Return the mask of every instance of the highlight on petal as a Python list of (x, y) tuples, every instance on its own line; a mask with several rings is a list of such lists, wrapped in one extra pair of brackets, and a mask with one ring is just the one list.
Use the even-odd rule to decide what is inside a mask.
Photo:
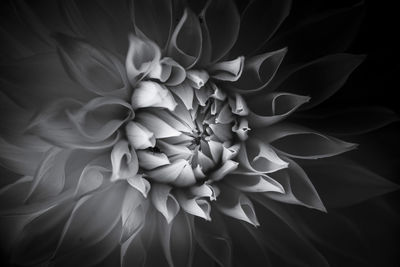
[(190, 70), (186, 72), (186, 76), (189, 81), (189, 82), (195, 89), (199, 89), (204, 86), (207, 82), (209, 78), (209, 74), (204, 70)]
[(272, 178), (264, 174), (252, 173), (246, 174), (230, 174), (223, 180), (227, 183), (241, 191), (246, 192), (273, 192), (284, 193), (285, 191), (283, 187), (280, 183), (276, 181)]
[(162, 68), (162, 74), (159, 79), (162, 82), (166, 84), (164, 85), (171, 86), (176, 86), (180, 84), (184, 81), (186, 77), (186, 73), (185, 69), (174, 60), (171, 58), (166, 57), (162, 59), (161, 59), (160, 63)]
[(136, 152), (139, 160), (139, 164), (141, 168), (143, 168), (147, 170), (151, 170), (164, 165), (170, 164), (170, 162), (167, 156), (163, 153), (154, 152), (146, 150), (140, 150)]
[(139, 83), (133, 92), (131, 100), (132, 106), (135, 110), (137, 109), (149, 107), (160, 107), (168, 109), (172, 111), (174, 110), (177, 104), (174, 99), (171, 93), (168, 89), (161, 85), (157, 83), (149, 81), (144, 81)]
[(268, 131), (256, 131), (255, 136), (264, 142), (269, 143), (278, 151), (283, 154), (292, 157), (307, 159), (314, 159), (328, 157), (340, 154), (356, 148), (356, 144), (345, 142), (335, 138), (321, 134), (310, 129), (289, 123), (280, 123), (272, 126), (268, 127)]
[(139, 123), (131, 121), (126, 125), (125, 131), (126, 129), (126, 134), (129, 142), (132, 147), (136, 149), (144, 149), (155, 146), (155, 138), (153, 133), (151, 132), (145, 127)]
[(145, 112), (141, 112), (136, 114), (136, 118), (135, 118), (140, 124), (144, 126), (150, 131), (154, 134), (155, 138), (165, 138), (179, 136), (182, 134), (178, 131), (172, 127), (166, 122), (158, 117), (150, 113)]
[(258, 96), (249, 101), (249, 105), (253, 108), (248, 117), (248, 121), (252, 127), (256, 128), (269, 126), (282, 120), (283, 120), (298, 109), (301, 106), (310, 101), (310, 97), (293, 94), (289, 93), (280, 92), (276, 92), (267, 95), (266, 97), (262, 97)]
[(132, 177), (136, 175), (139, 167), (138, 163), (138, 159), (135, 151), (129, 148), (129, 145), (127, 141), (121, 140), (115, 144), (113, 148), (111, 153), (112, 173), (111, 181), (115, 181), (119, 179), (126, 179)]
[(181, 65), (186, 69), (193, 67), (199, 59), (202, 48), (202, 34), (199, 21), (197, 17), (193, 12), (186, 8), (183, 13), (182, 17), (179, 22), (176, 26), (173, 32), (167, 49), (169, 57), (173, 58)]
[(240, 77), (242, 73), (244, 66), (244, 60), (245, 60), (243, 56), (242, 56), (233, 60), (227, 61), (218, 62), (218, 63), (212, 65), (208, 70), (212, 78), (223, 81), (228, 81), (232, 82), (237, 81)]
[(247, 222), (255, 226), (259, 226), (259, 223), (254, 210), (253, 204), (249, 198), (244, 194), (232, 189), (227, 188), (229, 187), (224, 187), (220, 189), (223, 192), (218, 199), (216, 206), (220, 212), (226, 215), (234, 218), (240, 220)]
[(143, 178), (143, 175), (139, 174), (136, 175), (132, 177), (128, 177), (127, 180), (128, 184), (133, 188), (134, 188), (143, 195), (144, 198), (147, 198), (148, 193), (149, 193), (151, 188), (151, 184), (149, 182), (146, 178)]
[(249, 114), (249, 109), (247, 104), (246, 103), (246, 102), (241, 95), (236, 93), (234, 96), (234, 98), (229, 98), (229, 104), (232, 110), (232, 113), (236, 114), (240, 116), (245, 116)]
[(242, 173), (251, 172), (260, 174), (265, 173), (272, 173), (277, 171), (288, 167), (288, 163), (281, 159), (270, 145), (267, 143), (254, 138), (249, 139), (246, 144), (247, 145), (242, 145), (238, 155), (238, 159), (241, 168), (236, 172)]
[(134, 86), (152, 71), (156, 71), (161, 69), (160, 61), (161, 57), (161, 52), (156, 44), (149, 40), (144, 40), (134, 35), (130, 34), (129, 37), (129, 48), (125, 63), (126, 67), (127, 76), (131, 85)]
[(157, 184), (153, 184), (151, 192), (151, 199), (154, 206), (165, 218), (167, 222), (167, 223), (171, 223), (174, 218), (178, 213), (180, 209), (180, 208), (179, 204), (175, 197), (171, 194), (172, 187), (169, 186), (164, 184), (160, 184), (156, 183)]
[(211, 207), (208, 201), (204, 199), (196, 197), (191, 197), (187, 195), (183, 192), (179, 190), (176, 194), (176, 198), (178, 201), (182, 209), (188, 213), (198, 217), (200, 217), (208, 221), (212, 220), (211, 219), (210, 215)]
[(194, 92), (192, 86), (189, 85), (188, 82), (184, 82), (176, 86), (170, 87), (171, 91), (181, 99), (185, 106), (188, 110), (192, 110), (193, 108), (193, 104)]
[(254, 56), (245, 60), (242, 74), (238, 80), (231, 85), (227, 84), (226, 85), (234, 90), (243, 94), (249, 94), (256, 93), (260, 91), (268, 85), (275, 75), (287, 51), (287, 47), (273, 52), (268, 52), (260, 55)]
[(284, 193), (279, 194), (272, 192), (268, 192), (264, 193), (264, 195), (275, 200), (287, 203), (305, 206), (306, 207), (316, 209), (321, 211), (326, 212), (326, 208), (320, 198), (318, 193), (309, 178), (305, 171), (294, 161), (288, 158), (285, 158), (285, 161), (289, 162), (289, 168), (272, 174), (269, 174), (284, 187)]
[(90, 44), (82, 40), (78, 39), (59, 33), (53, 35), (57, 43), (59, 49), (58, 51), (67, 72), (71, 77), (74, 80), (88, 90), (96, 94), (103, 96), (112, 95), (112, 96), (127, 97), (130, 91), (128, 82), (123, 64), (114, 56), (112, 54), (97, 48)]
[(122, 225), (123, 226), (121, 236), (121, 244), (130, 238), (134, 238), (140, 231), (144, 225), (146, 212), (148, 207), (148, 203), (138, 191), (132, 188), (127, 187), (125, 194), (122, 204), (122, 209), (121, 213)]

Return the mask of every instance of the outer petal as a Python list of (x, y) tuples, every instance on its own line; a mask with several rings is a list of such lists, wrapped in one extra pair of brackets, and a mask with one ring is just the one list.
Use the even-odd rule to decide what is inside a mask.
[(136, 176), (139, 167), (138, 160), (135, 150), (129, 149), (128, 145), (129, 145), (127, 141), (121, 140), (115, 144), (111, 153), (112, 173), (111, 181), (115, 181), (119, 179), (125, 179)]
[(155, 183), (152, 187), (151, 194), (151, 199), (154, 206), (164, 217), (166, 219), (167, 223), (170, 223), (175, 217), (178, 213), (180, 209), (180, 207), (176, 199), (171, 193), (172, 187), (169, 186), (164, 184), (159, 184)]

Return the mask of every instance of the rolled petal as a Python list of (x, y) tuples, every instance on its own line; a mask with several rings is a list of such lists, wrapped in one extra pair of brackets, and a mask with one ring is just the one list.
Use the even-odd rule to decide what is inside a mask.
[(210, 199), (212, 201), (216, 200), (217, 196), (219, 195), (219, 191), (216, 187), (215, 185), (207, 184), (205, 183), (201, 185), (195, 185), (190, 187), (188, 192), (194, 196), (202, 197), (206, 197)]
[(169, 74), (168, 76), (165, 76), (164, 80), (159, 79), (166, 84), (168, 86), (176, 86), (182, 83), (186, 78), (186, 72), (184, 68), (171, 58), (165, 57), (160, 62), (163, 69), (163, 70)]
[(238, 80), (240, 77), (242, 73), (244, 65), (244, 57), (242, 56), (230, 61), (227, 61), (219, 62), (213, 65), (208, 69), (210, 73), (211, 77), (217, 80), (233, 82)]
[(146, 211), (148, 207), (148, 203), (144, 199), (142, 195), (136, 190), (128, 187), (125, 194), (122, 204), (122, 209), (121, 213), (122, 225), (123, 226), (122, 230), (121, 243), (125, 242), (128, 239), (137, 235), (140, 231), (144, 224), (146, 215)]
[(228, 174), (234, 171), (238, 167), (239, 163), (236, 162), (231, 160), (226, 160), (228, 161), (224, 162), (222, 166), (208, 176), (210, 180), (214, 181), (218, 181), (225, 177)]
[(247, 140), (248, 136), (248, 131), (250, 131), (250, 128), (249, 128), (247, 119), (243, 119), (243, 118), (239, 120), (239, 122), (236, 121), (235, 125), (232, 127), (232, 131), (236, 133), (240, 140), (243, 141)]
[(170, 164), (170, 162), (167, 156), (163, 153), (159, 153), (146, 150), (141, 150), (136, 152), (138, 157), (140, 167), (143, 168), (147, 170), (151, 170), (164, 165)]
[(243, 145), (239, 152), (238, 159), (242, 167), (243, 167), (252, 172), (257, 173), (271, 173), (288, 167), (288, 163), (282, 160), (276, 153), (270, 145), (264, 143), (257, 139), (252, 138), (252, 139), (248, 141), (246, 145)]
[(242, 174), (231, 174), (225, 178), (224, 181), (229, 184), (233, 186), (238, 190), (246, 192), (273, 192), (284, 193), (284, 187), (272, 178), (266, 175), (254, 174), (250, 175)]
[(240, 220), (247, 222), (255, 226), (259, 225), (255, 212), (253, 205), (250, 199), (243, 194), (237, 191), (224, 187), (222, 191), (223, 192), (218, 199), (216, 205), (220, 212), (226, 215), (234, 218)]
[(231, 159), (235, 158), (238, 153), (239, 153), (241, 145), (240, 144), (236, 144), (229, 147), (228, 148), (224, 146), (223, 148), (222, 157), (222, 161), (224, 162)]
[(188, 213), (202, 218), (208, 221), (212, 220), (211, 219), (210, 215), (211, 207), (207, 200), (202, 199), (198, 199), (191, 197), (187, 196), (185, 193), (181, 192), (177, 192), (177, 193), (176, 197), (182, 209)]
[(130, 144), (134, 149), (144, 149), (155, 146), (156, 141), (153, 133), (151, 132), (145, 127), (139, 123), (131, 121), (126, 125), (126, 129), (125, 127), (127, 137)]
[(163, 86), (157, 83), (149, 81), (144, 81), (139, 83), (137, 87), (134, 89), (133, 94), (131, 100), (132, 106), (134, 109), (138, 109), (148, 107), (157, 107), (166, 108), (172, 111), (174, 110), (177, 104), (169, 90)]
[(151, 192), (151, 199), (154, 206), (165, 218), (168, 224), (169, 223), (170, 223), (178, 213), (180, 209), (179, 203), (176, 199), (171, 193), (172, 188), (170, 186), (163, 184), (153, 184)]
[(157, 145), (163, 153), (165, 153), (169, 158), (178, 159), (178, 158), (187, 159), (192, 155), (192, 153), (186, 146), (180, 145), (173, 145), (168, 143), (161, 140), (160, 139), (157, 143)]
[(314, 159), (328, 157), (340, 154), (356, 148), (356, 144), (345, 142), (335, 138), (327, 136), (309, 129), (294, 124), (286, 123), (281, 123), (268, 127), (268, 131), (263, 132), (259, 131), (255, 134), (261, 140), (267, 143), (271, 143), (274, 148), (282, 153), (292, 157), (307, 159)]
[(238, 80), (232, 84), (231, 88), (234, 90), (243, 94), (248, 94), (255, 93), (260, 91), (268, 85), (275, 75), (288, 49), (284, 48), (273, 52), (269, 52), (246, 59), (243, 70), (242, 74)]
[(130, 186), (134, 188), (142, 194), (144, 198), (147, 198), (148, 193), (150, 192), (151, 186), (147, 179), (143, 178), (143, 175), (139, 174), (135, 175), (135, 176), (127, 178), (127, 182), (128, 182)]
[(182, 134), (178, 131), (172, 127), (163, 120), (156, 116), (150, 113), (146, 112), (141, 112), (136, 115), (136, 121), (137, 121), (144, 126), (153, 133), (154, 133), (155, 138), (165, 138), (179, 136)]
[(261, 97), (255, 98), (251, 101), (249, 103), (251, 107), (255, 107), (255, 110), (251, 111), (248, 117), (249, 122), (252, 127), (264, 127), (269, 126), (282, 120), (286, 118), (300, 107), (310, 101), (310, 97), (287, 93), (280, 92), (268, 94), (265, 98)]
[(236, 93), (234, 99), (233, 98), (229, 98), (229, 104), (232, 110), (232, 114), (233, 113), (240, 116), (247, 116), (249, 113), (249, 109), (246, 103), (246, 102), (241, 95)]
[(175, 181), (180, 175), (186, 166), (189, 165), (188, 161), (182, 159), (178, 159), (170, 164), (162, 166), (152, 170), (146, 172), (147, 175), (153, 180), (164, 183), (171, 183)]
[(114, 56), (112, 54), (97, 48), (82, 40), (78, 39), (59, 33), (52, 36), (56, 39), (59, 50), (59, 54), (64, 64), (67, 73), (77, 82), (89, 91), (102, 96), (111, 96), (127, 97), (130, 91), (128, 82), (123, 64)]
[(136, 175), (139, 167), (138, 164), (138, 159), (135, 151), (129, 149), (129, 145), (127, 141), (122, 140), (117, 143), (114, 146), (111, 153), (112, 173), (111, 181), (115, 181), (119, 179), (126, 179), (132, 177)]
[(280, 194), (269, 192), (264, 193), (266, 196), (278, 201), (292, 204), (301, 205), (310, 208), (316, 209), (321, 211), (326, 212), (326, 208), (321, 200), (317, 191), (305, 172), (296, 162), (289, 159), (288, 157), (284, 160), (290, 163), (288, 169), (285, 171), (277, 172), (271, 175), (274, 179), (280, 183), (284, 188), (284, 193)]
[(190, 70), (186, 72), (186, 76), (190, 83), (195, 89), (199, 89), (204, 86), (207, 82), (209, 78), (209, 74), (204, 70)]
[(157, 67), (161, 71), (160, 61), (161, 57), (161, 52), (156, 44), (149, 40), (143, 40), (136, 36), (131, 34), (129, 37), (129, 48), (125, 63), (126, 67), (127, 76), (131, 85), (134, 86), (140, 81), (147, 75), (151, 72), (157, 71)]
[(197, 17), (193, 12), (186, 8), (179, 22), (176, 26), (172, 34), (171, 39), (169, 43), (168, 50), (168, 56), (174, 59), (181, 65), (186, 69), (188, 69), (195, 65), (199, 58), (202, 48), (202, 34), (200, 25), (199, 21)]

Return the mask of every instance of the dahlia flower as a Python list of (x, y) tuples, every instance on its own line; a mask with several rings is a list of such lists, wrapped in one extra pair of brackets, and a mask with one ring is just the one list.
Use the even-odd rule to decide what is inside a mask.
[[(298, 110), (308, 110), (321, 103), (341, 87), (352, 72), (362, 61), (365, 56), (342, 53), (327, 55), (317, 52), (308, 62), (302, 54), (296, 62), (300, 47), (291, 47), (290, 39), (296, 31), (279, 35), (275, 32), (289, 13), (290, 1), (271, 1), (262, 15), (263, 1), (250, 1), (240, 14), (236, 4), (230, 0), (194, 1), (59, 1), (46, 1), (46, 10), (20, 0), (6, 6), (18, 16), (8, 18), (2, 34), (9, 45), (1, 63), (2, 105), (5, 109), (5, 128), (0, 137), (1, 164), (6, 178), (0, 193), (1, 204), (2, 244), (10, 262), (18, 266), (151, 266), (247, 266), (254, 255), (264, 255), (263, 265), (283, 266), (280, 262), (304, 266), (327, 266), (328, 262), (311, 241), (320, 237), (287, 207), (297, 205), (323, 213), (328, 212), (323, 200), (330, 200), (329, 189), (334, 181), (318, 182), (327, 196), (320, 195), (309, 175), (329, 176), (335, 173), (346, 178), (364, 176), (365, 180), (349, 178), (349, 183), (370, 188), (353, 197), (335, 196), (332, 201), (353, 204), (395, 189), (392, 183), (341, 157), (342, 153), (355, 149), (357, 145), (297, 123), (308, 118), (290, 116)], [(233, 263), (233, 251), (245, 255)], [(238, 237), (246, 243), (237, 244), (231, 240)]]

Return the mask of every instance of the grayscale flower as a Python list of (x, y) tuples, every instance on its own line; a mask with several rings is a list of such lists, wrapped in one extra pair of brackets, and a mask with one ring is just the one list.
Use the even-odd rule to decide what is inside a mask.
[[(240, 16), (236, 3), (228, 0), (198, 1), (105, 1), (61, 1), (46, 1), (46, 10), (20, 0), (7, 5), (18, 13), (15, 23), (27, 24), (27, 28), (12, 24), (15, 33), (5, 31), (9, 42), (14, 41), (14, 50), (5, 56), (1, 64), (2, 104), (7, 110), (9, 127), (0, 138), (1, 163), (10, 177), (0, 191), (1, 206), (0, 215), (8, 233), (4, 238), (10, 262), (19, 266), (204, 266), (232, 264), (232, 235), (255, 238), (244, 245), (244, 254), (251, 258), (254, 252), (250, 247), (257, 243), (264, 251), (272, 251), (285, 261), (310, 266), (326, 266), (327, 262), (305, 237), (315, 235), (299, 218), (285, 210), (285, 206), (296, 205), (324, 212), (328, 211), (308, 174), (338, 172), (344, 176), (366, 177), (366, 181), (350, 179), (350, 184), (374, 186), (367, 194), (352, 192), (347, 204), (353, 204), (397, 188), (392, 183), (337, 156), (354, 149), (356, 145), (299, 124), (302, 119), (285, 120), (299, 109), (307, 110), (323, 102), (342, 86), (351, 73), (363, 60), (363, 56), (340, 53), (329, 55), (315, 53), (315, 57), (293, 65), (300, 48), (292, 47), (285, 34), (272, 37), (289, 12), (291, 1), (271, 1), (266, 16), (259, 15), (258, 10), (265, 7), (262, 1), (250, 1)], [(281, 218), (295, 234), (290, 238), (279, 223), (272, 222)], [(328, 192), (332, 182), (320, 187)], [(264, 240), (258, 233), (269, 234)]]

